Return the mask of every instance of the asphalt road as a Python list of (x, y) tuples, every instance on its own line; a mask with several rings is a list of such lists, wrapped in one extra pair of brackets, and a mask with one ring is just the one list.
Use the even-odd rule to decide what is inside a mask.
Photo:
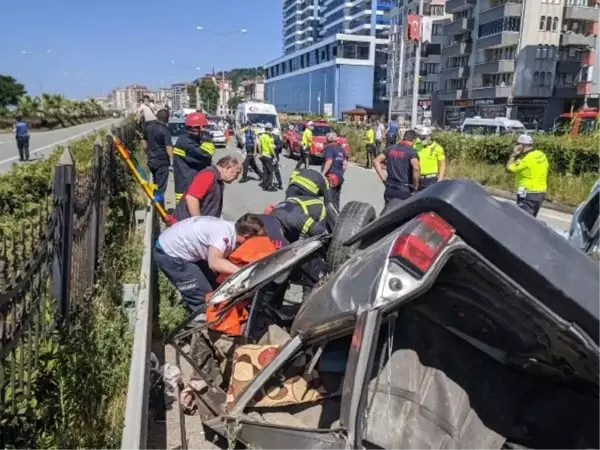
[[(30, 139), (30, 156), (31, 160), (39, 159), (43, 158), (57, 145), (65, 144), (71, 140), (79, 138), (91, 132), (103, 128), (107, 128), (121, 119), (105, 119), (105, 120), (93, 122), (66, 128), (42, 132), (32, 132)], [(19, 160), (15, 139), (13, 134), (0, 134), (0, 174), (10, 168), (14, 162)]]
[[(264, 192), (258, 185), (258, 181), (250, 181), (243, 184), (235, 182), (226, 187), (224, 206), (224, 214), (231, 219), (238, 218), (243, 212), (262, 212), (267, 205), (277, 203), (284, 198), (283, 191), (275, 192)], [(357, 166), (351, 165), (347, 170), (341, 196), (341, 207), (347, 201), (356, 200), (371, 203), (379, 214), (384, 205), (383, 196), (384, 187), (374, 171)], [(542, 208), (539, 214), (538, 218), (557, 230), (567, 230), (571, 220), (571, 215)], [(280, 169), (285, 186), (297, 161), (282, 157)], [(228, 153), (238, 152), (232, 139), (228, 148), (217, 150), (214, 160)], [(251, 172), (250, 177), (259, 178)], [(500, 201), (508, 201), (504, 199), (496, 198)]]

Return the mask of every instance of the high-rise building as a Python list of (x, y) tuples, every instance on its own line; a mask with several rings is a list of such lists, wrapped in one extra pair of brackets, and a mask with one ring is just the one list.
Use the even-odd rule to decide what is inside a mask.
[(444, 44), (442, 50), (442, 69), (440, 79), (440, 97), (444, 109), (443, 122), (447, 125), (458, 125), (466, 117), (474, 116), (489, 117), (510, 117), (521, 121), (529, 128), (549, 127), (560, 113), (582, 106), (585, 101), (597, 103), (597, 84), (594, 92), (594, 68), (597, 45), (599, 11), (599, 0), (447, 0), (446, 12), (452, 14), (454, 20), (444, 27)]
[(283, 49), (284, 53), (291, 53), (311, 45), (318, 39), (318, 26), (319, 0), (283, 0)]
[(170, 88), (171, 107), (173, 111), (180, 111), (184, 109), (190, 107), (190, 101), (188, 91), (188, 83), (183, 82), (181, 83), (176, 83), (171, 85)]
[(284, 29), (284, 56), (266, 64), (265, 77), (265, 100), (276, 105), (281, 112), (323, 114), (341, 117), (342, 112), (360, 106), (364, 108), (380, 110), (383, 114), (387, 107), (386, 86), (387, 71), (386, 50), (388, 44), (390, 1), (378, 0), (283, 0)]

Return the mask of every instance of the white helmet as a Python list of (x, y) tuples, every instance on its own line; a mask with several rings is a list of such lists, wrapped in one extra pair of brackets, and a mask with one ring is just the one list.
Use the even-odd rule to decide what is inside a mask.
[(271, 130), (273, 129), (273, 125), (270, 123), (266, 123), (265, 128), (267, 130)]
[(421, 136), (429, 136), (433, 133), (432, 132), (431, 128), (425, 126), (421, 126), (416, 129), (417, 133)]
[(519, 136), (517, 140), (517, 144), (524, 145), (533, 145), (533, 140), (531, 136), (524, 134), (523, 134)]
[(308, 127), (314, 126), (314, 125), (313, 121), (309, 121), (307, 124)]

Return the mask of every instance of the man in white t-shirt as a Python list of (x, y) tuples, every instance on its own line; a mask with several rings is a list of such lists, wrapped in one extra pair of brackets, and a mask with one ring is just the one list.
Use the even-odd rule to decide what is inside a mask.
[(143, 102), (140, 106), (137, 113), (137, 118), (138, 122), (143, 121), (146, 125), (150, 122), (157, 120), (155, 106), (151, 101), (150, 97), (148, 95), (144, 95)]
[(381, 145), (383, 140), (385, 136), (386, 128), (382, 121), (380, 119), (377, 124), (377, 125), (375, 133), (375, 138), (376, 154), (379, 154), (381, 150)]
[(155, 262), (160, 269), (177, 288), (190, 311), (195, 311), (205, 303), (206, 295), (216, 287), (216, 274), (232, 274), (241, 269), (227, 259), (235, 247), (251, 237), (265, 234), (264, 225), (258, 216), (247, 213), (234, 223), (220, 218), (205, 216), (195, 216), (176, 223), (165, 230), (158, 238), (155, 251)]

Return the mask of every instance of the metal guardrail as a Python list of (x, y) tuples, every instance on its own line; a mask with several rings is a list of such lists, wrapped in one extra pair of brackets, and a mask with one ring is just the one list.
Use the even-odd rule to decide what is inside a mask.
[(121, 443), (121, 449), (143, 449), (147, 447), (148, 412), (150, 372), (151, 342), (155, 301), (158, 301), (157, 294), (157, 271), (154, 261), (154, 245), (158, 232), (158, 221), (153, 208), (149, 206), (146, 211), (144, 242), (144, 250), (142, 259), (139, 292), (134, 330), (134, 337), (126, 403), (125, 420)]

